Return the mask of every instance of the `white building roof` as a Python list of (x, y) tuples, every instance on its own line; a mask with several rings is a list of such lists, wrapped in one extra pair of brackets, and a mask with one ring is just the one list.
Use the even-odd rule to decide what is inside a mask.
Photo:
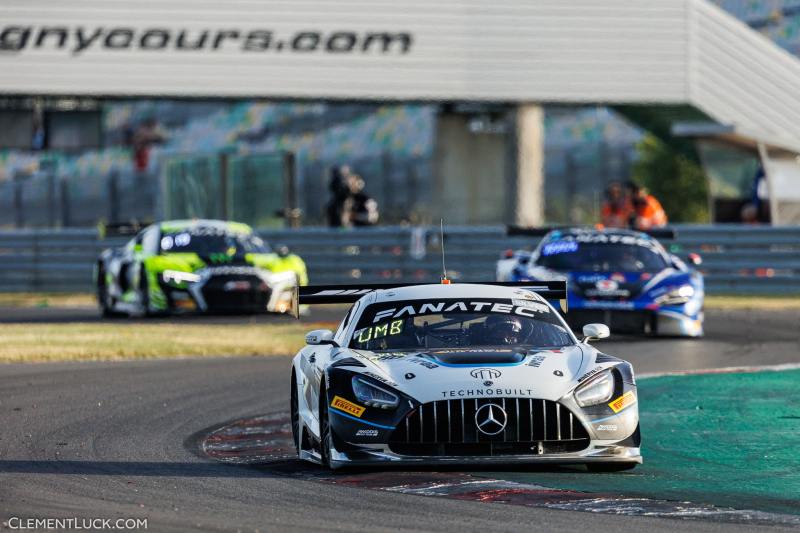
[(206, 97), (210, 96), (380, 100), (670, 104), (690, 104), (744, 136), (800, 151), (800, 62), (739, 21), (704, 0), (506, 0), (498, 3), (481, 0), (367, 0), (297, 0), (292, 2), (240, 0), (117, 0), (113, 2), (93, 0), (5, 0), (0, 15), (0, 93), (22, 95), (34, 94), (128, 96)]

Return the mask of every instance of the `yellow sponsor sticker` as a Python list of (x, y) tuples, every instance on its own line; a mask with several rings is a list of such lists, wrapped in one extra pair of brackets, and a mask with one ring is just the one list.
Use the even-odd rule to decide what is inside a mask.
[(338, 396), (334, 396), (331, 406), (335, 408), (357, 417), (361, 417), (365, 410), (365, 408)]
[(616, 413), (629, 406), (633, 404), (637, 401), (636, 397), (633, 391), (629, 391), (624, 394), (618, 398), (614, 400), (608, 404), (611, 409)]

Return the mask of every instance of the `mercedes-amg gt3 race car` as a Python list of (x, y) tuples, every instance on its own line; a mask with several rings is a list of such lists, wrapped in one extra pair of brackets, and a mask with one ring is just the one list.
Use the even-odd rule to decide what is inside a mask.
[[(676, 336), (699, 337), (703, 335), (704, 282), (701, 273), (676, 256), (668, 253), (653, 235), (675, 236), (672, 230), (653, 230), (653, 234), (619, 229), (573, 228), (547, 230), (539, 229), (509, 228), (509, 234), (544, 237), (534, 251), (511, 251), (497, 262), (497, 279), (501, 281), (525, 281), (566, 280), (569, 288), (567, 321), (575, 329), (588, 322), (601, 322), (609, 325), (612, 331)], [(700, 264), (700, 257), (689, 253), (688, 260), (691, 265)]]
[(123, 247), (103, 250), (95, 266), (95, 280), (99, 305), (104, 316), (127, 314), (137, 316), (167, 313), (192, 312), (290, 312), (296, 286), (307, 284), (306, 268), (302, 259), (286, 250), (272, 251), (246, 224), (212, 220), (179, 220), (156, 223), (143, 229)]
[(336, 331), (316, 330), (306, 334), (306, 346), (293, 358), (291, 374), (291, 426), (299, 458), (335, 468), (351, 465), (391, 464), (532, 463), (586, 464), (590, 470), (611, 471), (629, 469), (641, 463), (637, 391), (631, 364), (593, 349), (587, 341), (608, 336), (608, 328), (601, 324), (586, 325), (583, 340), (577, 339), (548, 300), (566, 298), (565, 282), (472, 284), (328, 286), (299, 288), (301, 304), (355, 302)]

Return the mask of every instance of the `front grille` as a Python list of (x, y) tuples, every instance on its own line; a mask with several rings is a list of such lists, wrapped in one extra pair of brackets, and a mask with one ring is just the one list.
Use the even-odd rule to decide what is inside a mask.
[[(217, 275), (211, 277), (203, 288), (202, 293), (209, 311), (214, 312), (259, 311), (265, 311), (271, 290), (262, 288), (263, 281), (256, 275)], [(248, 282), (250, 286), (249, 290), (225, 290), (227, 282)]]
[[(423, 404), (409, 413), (390, 436), (389, 447), (395, 454), (419, 456), (479, 456), (547, 454), (580, 451), (589, 445), (589, 437), (584, 427), (569, 409), (556, 402), (541, 399), (507, 398), (485, 399), (442, 400)], [(492, 404), (502, 407), (506, 414), (507, 423), (504, 429), (495, 435), (487, 435), (479, 431), (475, 419), (476, 410), (487, 404)]]
[(601, 301), (627, 301), (638, 297), (641, 292), (643, 282), (623, 283), (619, 283), (616, 290), (623, 291), (628, 291), (628, 295), (612, 294), (605, 294), (601, 291), (598, 291), (594, 282), (575, 282), (570, 285), (570, 289), (578, 296)]
[(633, 332), (638, 333), (642, 332), (655, 331), (656, 325), (655, 314), (649, 311), (606, 309), (608, 310), (594, 309), (570, 309), (566, 316), (567, 322), (574, 330), (579, 331), (586, 324), (599, 322), (608, 325), (612, 332)]

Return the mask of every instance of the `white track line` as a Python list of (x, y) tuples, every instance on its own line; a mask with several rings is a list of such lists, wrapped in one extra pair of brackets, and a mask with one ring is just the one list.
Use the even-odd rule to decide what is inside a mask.
[(726, 367), (691, 370), (636, 374), (636, 379), (645, 379), (666, 376), (699, 375), (710, 374), (744, 373), (767, 372), (773, 372), (800, 369), (800, 363), (786, 363), (788, 364), (751, 366)]

